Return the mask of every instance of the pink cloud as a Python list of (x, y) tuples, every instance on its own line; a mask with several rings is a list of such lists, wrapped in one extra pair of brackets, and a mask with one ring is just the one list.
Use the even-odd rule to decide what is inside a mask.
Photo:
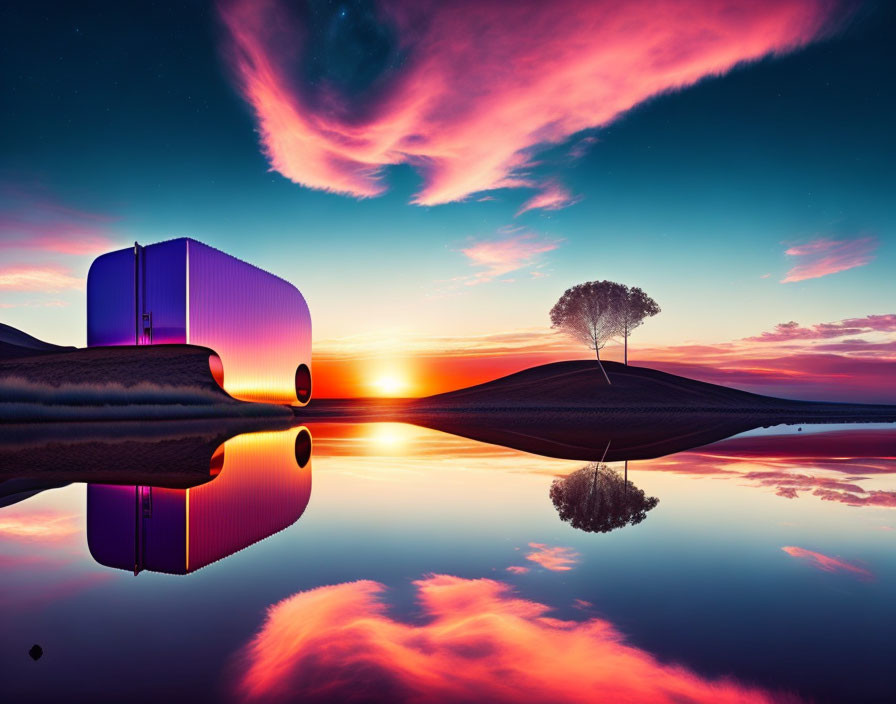
[(0, 514), (0, 535), (10, 539), (44, 541), (53, 541), (64, 540), (81, 532), (80, 517), (75, 515), (56, 513), (35, 513), (26, 515), (10, 514)]
[(808, 327), (801, 327), (797, 322), (793, 321), (776, 325), (774, 331), (767, 331), (758, 336), (744, 338), (748, 342), (781, 342), (795, 340), (807, 340), (826, 339), (877, 332), (891, 332), (896, 331), (896, 314), (886, 314), (884, 315), (870, 315), (863, 318), (853, 318), (831, 323), (821, 323)]
[(529, 572), (531, 570), (527, 567), (518, 565), (513, 565), (506, 568), (506, 571), (512, 574), (524, 574)]
[(798, 263), (788, 271), (782, 283), (795, 282), (822, 277), (868, 264), (874, 257), (873, 253), (877, 248), (877, 240), (872, 236), (851, 239), (835, 240), (823, 238), (817, 239), (802, 245), (793, 246), (784, 251), (788, 256), (800, 258)]
[(479, 272), (465, 280), (466, 285), (471, 285), (488, 282), (531, 264), (540, 255), (556, 249), (560, 243), (556, 240), (541, 238), (535, 234), (518, 228), (504, 229), (504, 238), (477, 242), (461, 250), (472, 266), (480, 268)]
[(539, 543), (529, 543), (529, 547), (535, 549), (525, 555), (526, 559), (535, 562), (545, 569), (552, 571), (568, 571), (577, 565), (580, 555), (571, 548), (559, 546), (549, 546)]
[(255, 111), (262, 146), (272, 168), (302, 186), (360, 197), (379, 196), (385, 189), (384, 168), (405, 163), (420, 171), (424, 184), (412, 201), (424, 206), (452, 202), (481, 191), (532, 185), (533, 153), (543, 146), (561, 143), (582, 130), (606, 124), (652, 96), (689, 86), (705, 77), (722, 74), (741, 62), (796, 49), (823, 35), (841, 15), (841, 4), (822, 0), (695, 0), (684, 5), (674, 1), (584, 2), (569, 0), (509, 4), (495, 0), (452, 2), (386, 0), (379, 5), (378, 23), (395, 37), (394, 59), (362, 95), (347, 96), (328, 80), (298, 84), (292, 78), (304, 68), (311, 30), (279, 1), (225, 0), (219, 10), (230, 37), (226, 50), (242, 95)]
[(868, 579), (873, 577), (872, 573), (866, 569), (857, 565), (835, 557), (831, 557), (826, 555), (799, 547), (790, 546), (786, 546), (781, 549), (789, 555), (807, 561), (809, 564), (818, 569), (829, 572), (847, 572)]
[(49, 265), (45, 266), (24, 266), (5, 267), (0, 270), (0, 290), (21, 291), (55, 292), (67, 289), (78, 289), (83, 287), (85, 280), (71, 275), (67, 269), (61, 267)]
[(386, 701), (430, 702), (439, 703), (477, 701), (503, 703), (566, 702), (573, 704), (598, 701), (667, 704), (678, 702), (725, 704), (751, 704), (796, 701), (727, 679), (707, 679), (682, 666), (660, 662), (647, 651), (627, 644), (610, 622), (595, 618), (579, 621), (561, 620), (550, 615), (548, 606), (519, 598), (506, 583), (487, 579), (468, 579), (434, 574), (415, 583), (424, 618), (410, 623), (392, 618), (383, 600), (384, 586), (367, 580), (302, 591), (270, 607), (262, 628), (242, 651), (237, 673), (237, 692), (243, 700), (325, 702), (361, 700), (371, 696)]
[(538, 193), (527, 201), (525, 201), (515, 215), (518, 216), (528, 211), (536, 209), (551, 210), (559, 210), (570, 206), (579, 201), (580, 198), (572, 195), (566, 188), (556, 183), (549, 183)]
[(95, 255), (117, 247), (110, 231), (113, 219), (107, 216), (75, 209), (66, 206), (44, 193), (39, 189), (25, 189), (9, 184), (0, 184), (0, 249), (38, 250), (69, 255)]
[(808, 494), (824, 501), (833, 501), (856, 507), (896, 508), (896, 491), (863, 488), (862, 483), (884, 475), (896, 475), (896, 429), (854, 429), (822, 432), (791, 433), (778, 435), (732, 437), (692, 451), (639, 463), (640, 469), (702, 475), (714, 474), (726, 478), (747, 481), (753, 486), (773, 489), (777, 495), (791, 500)]
[(12, 303), (0, 302), (0, 309), (27, 308), (54, 307), (66, 307), (70, 305), (69, 302), (61, 300), (50, 300), (46, 301), (25, 301), (18, 303)]

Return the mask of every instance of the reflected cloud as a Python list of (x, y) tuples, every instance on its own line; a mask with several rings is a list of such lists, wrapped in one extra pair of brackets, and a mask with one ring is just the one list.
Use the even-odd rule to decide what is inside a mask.
[(237, 690), (243, 700), (323, 702), (363, 700), (397, 702), (592, 702), (754, 704), (795, 700), (725, 679), (710, 680), (682, 666), (661, 663), (648, 652), (625, 643), (624, 637), (608, 621), (593, 618), (578, 622), (553, 618), (547, 605), (519, 598), (507, 584), (489, 579), (470, 579), (434, 574), (415, 582), (425, 622), (404, 622), (389, 616), (384, 598), (385, 586), (369, 580), (326, 586), (293, 595), (270, 608), (262, 628), (241, 653)]
[(874, 576), (870, 571), (860, 566), (836, 557), (832, 557), (821, 553), (794, 546), (786, 546), (781, 549), (786, 553), (791, 556), (805, 561), (812, 566), (820, 570), (828, 572), (846, 572), (866, 579), (870, 579)]
[(539, 543), (529, 543), (529, 547), (535, 550), (526, 554), (525, 558), (535, 563), (546, 569), (552, 571), (569, 571), (578, 564), (580, 558), (580, 554), (569, 547), (555, 546), (549, 546)]
[(776, 495), (789, 499), (810, 495), (822, 500), (838, 502), (851, 506), (896, 507), (896, 491), (868, 488), (861, 484), (896, 474), (896, 457), (892, 457), (896, 433), (894, 429), (848, 430), (749, 436), (728, 439), (697, 450), (640, 463), (637, 468), (655, 471), (668, 471), (685, 474), (713, 475), (744, 480), (755, 486), (773, 489)]
[(88, 485), (87, 498), (87, 534), (89, 551), (97, 562), (106, 566), (138, 572), (147, 570), (172, 574), (187, 574), (229, 556), (292, 525), (301, 516), (308, 504), (311, 492), (311, 435), (305, 427), (298, 427), (282, 431), (244, 434), (228, 440), (212, 458), (213, 481), (184, 490), (145, 486)]
[(550, 488), (550, 497), (561, 519), (573, 527), (587, 532), (604, 533), (629, 525), (636, 525), (644, 520), (648, 511), (652, 510), (660, 501), (655, 497), (647, 497), (643, 490), (639, 489), (613, 469), (604, 464), (593, 462), (563, 478), (555, 479)]
[(80, 532), (79, 517), (74, 514), (48, 513), (10, 514), (0, 513), (0, 536), (12, 539), (42, 541), (54, 541), (65, 540)]

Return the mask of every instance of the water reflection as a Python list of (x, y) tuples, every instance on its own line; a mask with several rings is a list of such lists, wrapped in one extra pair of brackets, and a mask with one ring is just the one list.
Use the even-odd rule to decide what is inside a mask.
[(90, 484), (87, 491), (87, 536), (90, 553), (101, 565), (138, 572), (145, 570), (174, 574), (187, 574), (226, 557), (290, 526), (302, 515), (310, 500), (312, 439), (307, 427), (299, 427), (281, 431), (244, 434), (228, 440), (215, 453), (212, 460), (213, 481), (187, 489), (175, 489), (140, 485), (134, 486)]
[(573, 527), (586, 532), (605, 533), (629, 525), (636, 525), (644, 520), (648, 512), (659, 503), (659, 498), (646, 496), (644, 491), (636, 487), (616, 471), (605, 464), (593, 461), (581, 469), (552, 482), (549, 495), (561, 519)]
[(262, 419), (204, 420), (101, 423), (54, 423), (0, 426), (0, 507), (23, 501), (45, 490), (62, 487), (74, 482), (133, 485), (137, 484), (176, 489), (187, 489), (209, 481), (213, 476), (212, 458), (217, 449), (227, 440), (239, 434), (284, 427), (284, 422)]
[(682, 413), (660, 419), (649, 413), (606, 414), (558, 410), (550, 413), (500, 412), (430, 415), (422, 418), (410, 417), (410, 423), (478, 441), (553, 458), (588, 461), (604, 458), (608, 462), (649, 459), (683, 451), (718, 441), (757, 427), (760, 422), (709, 414)]
[(510, 585), (493, 579), (470, 579), (433, 573), (414, 582), (422, 614), (412, 619), (396, 619), (386, 604), (387, 587), (370, 579), (324, 586), (294, 594), (271, 607), (261, 628), (238, 657), (237, 692), (245, 701), (490, 702), (615, 702), (768, 703), (787, 700), (759, 688), (743, 685), (732, 679), (712, 679), (682, 666), (663, 663), (647, 651), (629, 644), (613, 624), (605, 619), (565, 620), (557, 617), (547, 605), (519, 597)]

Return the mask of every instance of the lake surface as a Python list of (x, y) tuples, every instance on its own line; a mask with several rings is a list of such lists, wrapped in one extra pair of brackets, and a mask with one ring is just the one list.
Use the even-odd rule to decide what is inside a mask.
[[(892, 425), (781, 427), (756, 431), (678, 454), (627, 463), (601, 466), (525, 453), (401, 423), (326, 423), (233, 436), (220, 451), (199, 453), (200, 475), (191, 489), (75, 483), (44, 490), (0, 509), (0, 699), (7, 701), (428, 701), (587, 702), (886, 701), (894, 691), (893, 642), (896, 610), (896, 430)], [(28, 654), (35, 643), (43, 652), (36, 660)]]

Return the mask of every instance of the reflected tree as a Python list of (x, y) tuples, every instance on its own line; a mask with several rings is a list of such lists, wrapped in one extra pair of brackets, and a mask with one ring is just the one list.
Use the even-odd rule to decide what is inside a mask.
[(659, 498), (646, 496), (643, 490), (636, 487), (607, 465), (597, 462), (593, 462), (563, 478), (555, 479), (550, 488), (550, 497), (561, 519), (576, 528), (587, 532), (604, 533), (629, 525), (638, 524), (646, 518), (647, 513), (659, 503)]

